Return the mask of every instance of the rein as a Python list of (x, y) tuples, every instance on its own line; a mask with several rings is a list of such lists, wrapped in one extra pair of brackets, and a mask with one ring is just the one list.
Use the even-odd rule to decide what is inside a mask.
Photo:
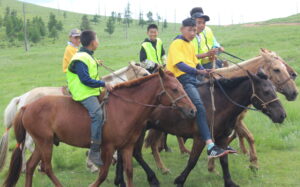
[(162, 89), (162, 91), (156, 96), (160, 98), (162, 96), (160, 95), (166, 94), (167, 98), (168, 97), (172, 104), (172, 106), (160, 105), (162, 104), (156, 105), (142, 103), (138, 101), (133, 100), (125, 98), (120, 95), (117, 94), (113, 92), (111, 92), (109, 93), (117, 97), (126, 102), (136, 104), (147, 107), (158, 108), (156, 107), (160, 108), (177, 109), (178, 107), (176, 103), (183, 98), (188, 96), (186, 94), (182, 95), (175, 99), (168, 93), (164, 86), (163, 81), (160, 75), (158, 75), (159, 77), (160, 82)]
[(112, 69), (102, 63), (99, 63), (99, 65), (100, 65), (110, 72), (115, 76), (123, 81), (127, 81), (125, 80), (121, 77), (115, 73), (114, 72), (116, 71)]

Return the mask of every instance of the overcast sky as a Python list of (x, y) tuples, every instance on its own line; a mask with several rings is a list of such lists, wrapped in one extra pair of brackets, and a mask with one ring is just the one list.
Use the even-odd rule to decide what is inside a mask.
[(131, 6), (131, 10), (134, 18), (138, 18), (139, 13), (141, 10), (144, 14), (144, 19), (146, 19), (146, 14), (148, 11), (152, 11), (154, 15), (155, 20), (157, 12), (161, 17), (165, 18), (170, 22), (179, 22), (189, 16), (189, 12), (193, 7), (200, 6), (204, 9), (204, 13), (210, 16), (211, 20), (208, 24), (212, 24), (216, 25), (220, 24), (225, 25), (235, 23), (233, 24), (268, 20), (272, 18), (285, 17), (300, 12), (300, 0), (246, 0), (248, 1), (240, 0), (24, 0), (24, 1), (48, 7), (57, 8), (70, 11), (89, 14), (93, 14), (110, 15), (112, 11), (120, 12), (123, 13), (127, 3), (129, 2)]

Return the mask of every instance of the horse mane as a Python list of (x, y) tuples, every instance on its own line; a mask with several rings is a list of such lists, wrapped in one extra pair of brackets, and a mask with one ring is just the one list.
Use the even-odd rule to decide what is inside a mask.
[[(241, 70), (239, 69), (241, 68), (236, 65), (232, 65), (228, 67), (220, 68), (216, 69), (215, 72), (223, 74), (221, 73), (229, 73), (237, 71)], [(255, 57), (239, 63), (237, 64), (243, 67), (248, 66), (246, 65), (251, 65), (251, 62), (255, 60), (257, 60), (263, 56), (260, 55), (256, 57)]]
[(241, 77), (237, 77), (228, 79), (226, 78), (221, 78), (214, 81), (214, 85), (218, 88), (218, 86), (216, 82), (217, 81), (219, 82), (221, 86), (225, 89), (230, 89), (234, 88), (242, 82), (249, 79), (249, 77), (247, 76), (243, 76)]
[[(118, 84), (114, 86), (114, 89), (126, 88), (130, 88), (136, 86), (137, 86), (147, 81), (148, 80), (152, 79), (153, 77), (160, 76), (159, 73), (156, 73), (143, 77), (129, 81), (128, 81), (121, 83)], [(173, 73), (172, 73), (169, 71), (164, 71), (165, 74), (169, 75), (174, 77)]]

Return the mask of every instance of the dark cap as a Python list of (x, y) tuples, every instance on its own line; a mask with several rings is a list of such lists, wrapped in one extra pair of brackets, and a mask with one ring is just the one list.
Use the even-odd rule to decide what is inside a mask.
[(186, 27), (193, 26), (191, 27), (196, 26), (196, 23), (194, 19), (190, 18), (187, 18), (182, 21), (182, 26), (184, 27)]
[(192, 18), (194, 19), (199, 18), (203, 18), (206, 20), (204, 21), (209, 21), (210, 20), (209, 16), (208, 16), (204, 14), (202, 13), (204, 12), (196, 12), (192, 14)]
[(80, 36), (81, 34), (81, 30), (74, 28), (76, 29), (72, 29), (69, 34), (69, 36), (74, 37)]

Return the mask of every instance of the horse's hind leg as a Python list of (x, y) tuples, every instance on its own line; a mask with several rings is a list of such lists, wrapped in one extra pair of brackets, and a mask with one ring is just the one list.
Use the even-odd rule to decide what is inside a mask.
[(116, 151), (118, 152), (117, 155), (116, 173), (114, 184), (117, 186), (119, 185), (121, 187), (126, 187), (126, 185), (124, 180), (123, 169), (124, 171), (123, 167), (123, 163), (122, 156), (120, 151)]
[[(167, 168), (166, 167), (161, 159), (160, 154), (158, 148), (158, 146), (160, 142), (160, 137), (159, 139), (151, 144), (152, 153), (155, 160), (156, 164), (159, 170), (160, 169), (164, 175), (165, 174), (166, 174), (170, 172), (171, 171)], [(158, 135), (159, 132), (162, 136), (164, 134), (160, 131), (156, 131)]]
[[(49, 139), (43, 141), (43, 142), (36, 145), (40, 151), (42, 156), (42, 161), (44, 168), (45, 172), (47, 175), (49, 177), (56, 187), (62, 187), (62, 185), (54, 174), (52, 168), (51, 162), (52, 156), (53, 142), (53, 138), (49, 138)], [(40, 140), (39, 142), (41, 142)]]
[(123, 163), (123, 167), (125, 170), (127, 177), (127, 186), (129, 187), (133, 187), (133, 175), (132, 158), (133, 147), (134, 148), (133, 146), (135, 145), (131, 145), (129, 146), (124, 149), (123, 149), (122, 153)]
[(177, 135), (177, 139), (181, 153), (182, 154), (186, 153), (188, 154), (192, 153), (185, 147), (183, 138), (178, 136)]
[(32, 185), (32, 180), (34, 172), (36, 168), (36, 167), (41, 159), (41, 154), (37, 148), (33, 151), (33, 152), (29, 159), (28, 160), (26, 166), (26, 180), (25, 187), (31, 187)]

